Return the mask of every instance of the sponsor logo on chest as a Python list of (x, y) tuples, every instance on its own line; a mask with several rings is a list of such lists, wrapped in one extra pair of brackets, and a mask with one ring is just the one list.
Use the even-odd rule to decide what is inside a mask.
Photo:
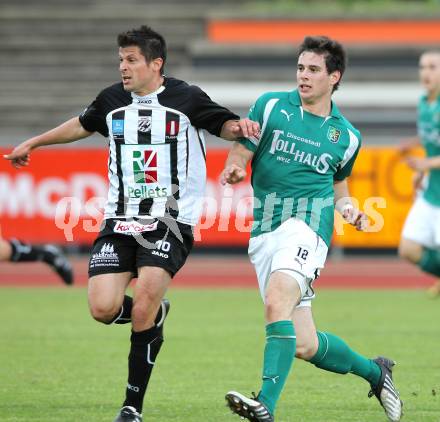
[[(330, 167), (331, 160), (334, 158), (330, 153), (323, 153), (319, 155), (313, 154), (297, 148), (297, 144), (289, 140), (282, 139), (281, 136), (284, 136), (284, 131), (278, 130), (273, 130), (273, 137), (270, 148), (269, 153), (277, 156), (277, 160), (286, 164), (293, 162), (297, 162), (303, 164), (313, 167), (318, 173), (325, 174)], [(306, 143), (315, 143), (314, 141), (306, 140)]]
[(135, 182), (141, 184), (146, 184), (157, 183), (158, 177), (157, 151), (145, 149), (146, 150), (134, 150), (132, 153), (133, 162), (132, 160), (134, 178)]

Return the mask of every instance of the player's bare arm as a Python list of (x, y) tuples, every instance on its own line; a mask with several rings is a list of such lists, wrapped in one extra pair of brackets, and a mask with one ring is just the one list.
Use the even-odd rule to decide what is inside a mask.
[(247, 176), (246, 167), (248, 163), (252, 158), (254, 153), (238, 142), (234, 142), (233, 146), (230, 151), (223, 170), (220, 181), (224, 185), (228, 183), (233, 184), (237, 183), (243, 180)]
[(401, 141), (397, 147), (398, 150), (400, 154), (404, 155), (408, 154), (411, 150), (412, 149), (417, 147), (421, 145), (420, 138), (417, 136), (413, 136), (415, 137), (406, 138)]
[(78, 117), (74, 117), (53, 129), (23, 142), (13, 149), (13, 150), (10, 154), (4, 155), (4, 158), (11, 161), (11, 163), (16, 169), (28, 165), (30, 161), (30, 155), (31, 151), (39, 147), (48, 145), (69, 143), (89, 136), (93, 133), (85, 130), (81, 124)]
[(420, 157), (410, 156), (405, 160), (409, 167), (416, 171), (421, 172), (430, 171), (428, 170), (436, 169), (440, 168), (440, 156), (424, 157)]
[(248, 118), (244, 118), (239, 120), (229, 120), (224, 123), (222, 129), (220, 136), (225, 140), (234, 141), (241, 137), (250, 138), (248, 137), (253, 137), (258, 138), (260, 131), (259, 123), (253, 121)]
[(358, 231), (364, 231), (366, 227), (367, 222), (367, 218), (366, 214), (362, 211), (354, 207), (353, 203), (351, 199), (347, 183), (347, 179), (340, 181), (334, 181), (334, 195), (335, 207), (337, 210), (347, 222), (355, 226)]

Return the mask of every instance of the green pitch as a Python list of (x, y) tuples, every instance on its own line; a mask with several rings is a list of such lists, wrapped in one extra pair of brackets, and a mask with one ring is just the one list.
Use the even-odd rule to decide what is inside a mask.
[[(44, 288), (28, 289), (0, 288), (0, 421), (5, 422), (111, 422), (122, 402), (126, 378), (129, 326), (105, 326), (94, 322), (88, 315), (85, 289)], [(256, 290), (171, 290), (168, 295), (173, 305), (165, 327), (166, 340), (158, 361), (144, 407), (144, 422), (240, 422), (225, 408), (223, 396), (231, 388), (247, 394), (258, 389), (264, 337), (262, 307)], [(424, 292), (400, 291), (321, 291), (314, 303), (316, 320), (320, 329), (337, 333), (359, 352), (373, 357), (381, 353), (398, 361), (395, 378), (405, 404), (405, 422), (440, 422), (440, 301), (426, 299)], [(354, 376), (326, 373), (297, 359), (279, 405), (276, 422), (378, 422), (387, 420), (375, 398), (367, 399), (368, 384)]]

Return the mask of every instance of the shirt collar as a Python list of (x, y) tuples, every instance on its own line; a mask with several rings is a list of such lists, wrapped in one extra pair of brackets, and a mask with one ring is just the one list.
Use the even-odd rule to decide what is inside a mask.
[[(428, 96), (427, 94), (423, 94), (421, 97), (422, 101), (428, 104)], [(440, 104), (440, 96), (439, 94), (434, 102), (438, 102), (436, 103)]]
[[(294, 89), (296, 90), (290, 92), (289, 97), (289, 101), (294, 105), (298, 106), (302, 106), (301, 98), (297, 89)], [(340, 112), (338, 108), (335, 103), (331, 100), (331, 110), (330, 115), (331, 117), (340, 118), (342, 117)]]

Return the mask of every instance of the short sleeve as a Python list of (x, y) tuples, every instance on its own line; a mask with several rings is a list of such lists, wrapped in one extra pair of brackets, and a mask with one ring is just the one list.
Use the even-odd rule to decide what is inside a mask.
[(345, 153), (342, 161), (338, 167), (338, 169), (334, 175), (334, 180), (341, 181), (350, 176), (356, 159), (360, 149), (361, 145), (361, 138), (359, 133), (356, 134), (349, 129), (348, 130), (350, 137), (350, 142), (348, 147)]
[(103, 110), (102, 99), (102, 93), (100, 93), (94, 101), (83, 111), (79, 117), (80, 122), (84, 129), (90, 132), (98, 132), (107, 138), (108, 135), (108, 128), (106, 122), (106, 116)]
[[(248, 114), (248, 118), (254, 122), (258, 122), (262, 129), (263, 123), (264, 109), (267, 102), (265, 96), (263, 95), (253, 104), (249, 110)], [(244, 146), (250, 151), (255, 152), (257, 148), (258, 144), (258, 140), (255, 138), (242, 138), (237, 141)]]
[(198, 128), (204, 129), (216, 136), (220, 136), (221, 130), (225, 122), (229, 120), (238, 120), (241, 118), (229, 110), (213, 101), (203, 90), (196, 86), (191, 86), (191, 99), (192, 105), (189, 117), (192, 125)]

